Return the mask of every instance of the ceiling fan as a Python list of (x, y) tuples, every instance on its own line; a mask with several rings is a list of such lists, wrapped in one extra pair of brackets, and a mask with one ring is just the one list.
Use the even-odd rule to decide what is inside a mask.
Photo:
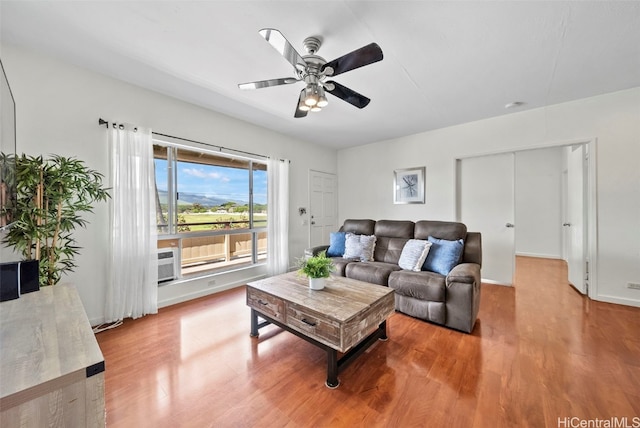
[(279, 30), (268, 28), (259, 31), (260, 35), (294, 67), (295, 77), (280, 78), (239, 84), (238, 87), (243, 90), (250, 90), (295, 83), (302, 81), (307, 85), (301, 90), (294, 117), (299, 118), (305, 117), (309, 111), (319, 111), (328, 104), (325, 93), (329, 93), (361, 109), (369, 105), (370, 99), (334, 81), (326, 79), (382, 60), (383, 56), (382, 50), (376, 43), (372, 43), (329, 62), (316, 54), (322, 43), (321, 39), (317, 37), (307, 37), (303, 43), (308, 55), (301, 56)]

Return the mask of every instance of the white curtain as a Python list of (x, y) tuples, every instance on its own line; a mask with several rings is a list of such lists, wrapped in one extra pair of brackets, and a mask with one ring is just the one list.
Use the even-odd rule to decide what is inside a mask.
[(288, 233), (289, 213), (289, 161), (270, 158), (268, 162), (268, 201), (267, 234), (268, 250), (267, 258), (268, 264), (268, 274), (271, 276), (287, 272), (289, 267)]
[(110, 277), (108, 283), (105, 310), (105, 322), (114, 322), (128, 317), (136, 318), (149, 314), (157, 313), (157, 235), (155, 213), (155, 178), (151, 130), (124, 125), (123, 129), (109, 128), (109, 139), (111, 158), (111, 217), (110, 221), (111, 251), (109, 271)]

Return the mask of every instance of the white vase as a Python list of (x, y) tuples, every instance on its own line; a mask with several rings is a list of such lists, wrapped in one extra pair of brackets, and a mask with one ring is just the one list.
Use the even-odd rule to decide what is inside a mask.
[(325, 286), (325, 279), (327, 278), (311, 278), (310, 276), (309, 281), (309, 288), (313, 290), (322, 290)]

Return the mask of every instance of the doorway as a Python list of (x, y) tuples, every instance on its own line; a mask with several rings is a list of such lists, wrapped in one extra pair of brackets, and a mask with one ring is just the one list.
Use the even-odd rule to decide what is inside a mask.
[(337, 180), (336, 175), (319, 171), (309, 170), (309, 203), (310, 209), (309, 213), (310, 217), (309, 224), (309, 247), (329, 244), (330, 233), (337, 230)]
[(516, 198), (535, 199), (531, 193), (523, 193), (515, 182), (518, 162), (513, 162), (512, 157), (526, 151), (548, 148), (562, 149), (558, 153), (564, 153), (564, 170), (559, 173), (557, 186), (563, 188), (556, 191), (560, 199), (558, 211), (562, 213), (553, 227), (559, 244), (555, 257), (567, 261), (571, 282), (577, 290), (590, 296), (596, 295), (595, 271), (596, 247), (595, 163), (595, 159), (587, 155), (594, 152), (595, 140), (551, 144), (514, 151), (499, 152), (456, 159), (456, 219), (468, 225), (468, 230), (481, 231), (483, 240), (483, 261), (482, 274), (484, 282), (506, 285), (513, 285), (517, 239), (523, 236), (525, 230), (518, 230), (518, 213), (514, 208)]

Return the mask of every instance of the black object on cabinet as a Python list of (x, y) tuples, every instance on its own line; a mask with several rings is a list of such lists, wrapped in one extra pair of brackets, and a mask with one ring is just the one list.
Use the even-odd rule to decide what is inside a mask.
[(39, 260), (29, 260), (27, 261), (23, 261), (19, 263), (20, 275), (20, 295), (36, 291), (39, 291)]
[(4, 263), (0, 264), (0, 301), (4, 301), (16, 299), (20, 296), (19, 289), (19, 262), (13, 262), (11, 263)]
[(12, 300), (19, 298), (21, 294), (25, 294), (39, 290), (39, 261), (35, 260), (27, 260), (29, 261), (12, 262), (0, 264), (0, 301)]

